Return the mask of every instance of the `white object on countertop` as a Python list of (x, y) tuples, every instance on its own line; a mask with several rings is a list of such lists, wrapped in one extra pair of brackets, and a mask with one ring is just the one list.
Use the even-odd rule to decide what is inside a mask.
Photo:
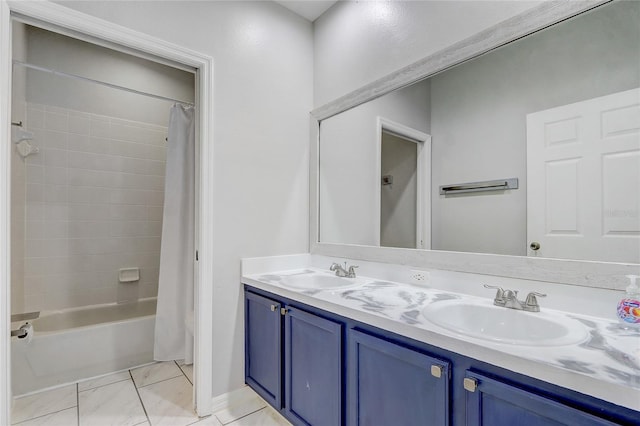
[(138, 267), (133, 267), (131, 268), (123, 268), (119, 270), (119, 282), (123, 283), (139, 281), (140, 277), (140, 271)]

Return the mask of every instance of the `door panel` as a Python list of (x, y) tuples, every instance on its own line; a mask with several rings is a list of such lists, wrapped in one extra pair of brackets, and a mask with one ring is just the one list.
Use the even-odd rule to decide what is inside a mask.
[(529, 256), (638, 263), (640, 259), (640, 89), (631, 90), (538, 112), (527, 115), (527, 230), (528, 242), (540, 242), (539, 251), (528, 250)]
[(578, 425), (583, 426), (613, 426), (613, 423), (541, 396), (467, 370), (466, 378), (474, 380), (477, 386), (474, 391), (466, 391), (466, 406), (467, 426), (511, 426), (515, 425), (538, 426)]
[(288, 306), (285, 318), (285, 379), (286, 411), (301, 424), (335, 426), (342, 424), (342, 373), (341, 369), (342, 339), (342, 325)]
[(275, 407), (281, 408), (282, 404), (281, 379), (282, 368), (281, 361), (281, 318), (280, 311), (281, 305), (276, 301), (251, 293), (245, 293), (245, 374), (246, 382), (261, 396)]
[[(449, 424), (449, 363), (355, 330), (349, 330), (348, 337), (349, 356), (348, 361), (348, 422), (349, 426), (362, 425), (405, 425), (444, 426)], [(436, 370), (432, 372), (432, 365)]]

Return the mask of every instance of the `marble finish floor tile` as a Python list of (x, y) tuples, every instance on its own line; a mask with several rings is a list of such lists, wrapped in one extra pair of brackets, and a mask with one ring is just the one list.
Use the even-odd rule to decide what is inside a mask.
[(79, 426), (101, 426), (105, 425), (132, 426), (146, 422), (147, 418), (135, 388), (131, 380), (127, 380), (80, 392), (78, 400), (79, 404)]
[(17, 423), (77, 406), (77, 386), (74, 384), (27, 396), (16, 398), (13, 403), (12, 412), (12, 423)]
[(193, 387), (184, 375), (180, 374), (180, 376), (149, 385), (138, 389), (140, 396), (145, 407), (150, 421), (153, 426), (185, 426), (195, 422), (199, 419), (192, 408)]
[(78, 424), (77, 407), (73, 407), (64, 410), (49, 414), (19, 423), (17, 426), (74, 426)]
[(167, 362), (160, 362), (148, 365), (131, 370), (131, 373), (135, 383), (138, 388), (169, 379), (177, 377), (182, 375), (182, 372), (175, 362), (171, 361)]
[(132, 379), (128, 370), (125, 371), (119, 372), (83, 381), (78, 383), (78, 391), (82, 392), (83, 391), (106, 385), (126, 380)]
[(230, 423), (228, 426), (291, 426), (291, 424), (287, 421), (274, 410), (269, 407), (267, 407), (248, 415)]
[(259, 410), (267, 405), (250, 387), (246, 386), (223, 396), (213, 401), (213, 413), (222, 424), (225, 425)]

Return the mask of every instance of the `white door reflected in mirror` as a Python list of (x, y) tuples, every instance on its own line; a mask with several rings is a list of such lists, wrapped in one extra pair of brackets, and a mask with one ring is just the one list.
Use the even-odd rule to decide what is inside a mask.
[(640, 89), (634, 89), (533, 113), (527, 116), (527, 218), (527, 239), (539, 241), (539, 250), (528, 252), (533, 256), (573, 259), (627, 262), (638, 262), (640, 253)]

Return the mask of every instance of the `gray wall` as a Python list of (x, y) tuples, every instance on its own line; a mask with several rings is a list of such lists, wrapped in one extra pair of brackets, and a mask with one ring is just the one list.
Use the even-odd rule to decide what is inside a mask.
[(383, 132), (381, 148), (381, 176), (390, 175), (394, 178), (391, 184), (381, 186), (381, 200), (380, 211), (381, 217), (380, 246), (393, 247), (416, 248), (417, 169), (417, 155), (418, 147), (416, 143), (388, 133)]
[[(28, 27), (28, 50), (27, 61), (36, 65), (135, 89), (189, 102), (193, 102), (195, 94), (194, 83), (194, 74), (51, 32), (34, 27)], [(169, 110), (172, 102), (147, 97), (90, 83), (67, 78), (36, 70), (27, 70), (27, 102), (57, 106), (74, 110), (166, 126), (168, 121)], [(16, 70), (25, 68), (17, 65)]]
[[(431, 79), (431, 132), (433, 139), (432, 245), (434, 249), (521, 255), (526, 255), (526, 114), (640, 86), (639, 64), (640, 18), (640, 2), (622, 0), (544, 31), (436, 76)], [(436, 192), (440, 185), (512, 177), (519, 177), (521, 189), (500, 193), (486, 193), (445, 198)]]
[(376, 150), (376, 121), (378, 116), (429, 134), (429, 99), (430, 81), (424, 81), (409, 88), (400, 90), (354, 108), (323, 121), (320, 128), (320, 165), (319, 169), (320, 241), (335, 243), (374, 245), (379, 238), (380, 229), (373, 214), (381, 208), (376, 203), (379, 187), (376, 177), (377, 161), (379, 154)]
[[(24, 296), (23, 287), (25, 267), (24, 253), (25, 247), (25, 233), (26, 175), (26, 164), (17, 152), (16, 147), (12, 143), (11, 150), (11, 277), (11, 305), (12, 313), (19, 313), (24, 311)], [(20, 67), (14, 67), (12, 77), (12, 91), (11, 122), (26, 122), (26, 71)], [(26, 61), (27, 49), (27, 26), (15, 21), (12, 26), (12, 54), (14, 59)]]

